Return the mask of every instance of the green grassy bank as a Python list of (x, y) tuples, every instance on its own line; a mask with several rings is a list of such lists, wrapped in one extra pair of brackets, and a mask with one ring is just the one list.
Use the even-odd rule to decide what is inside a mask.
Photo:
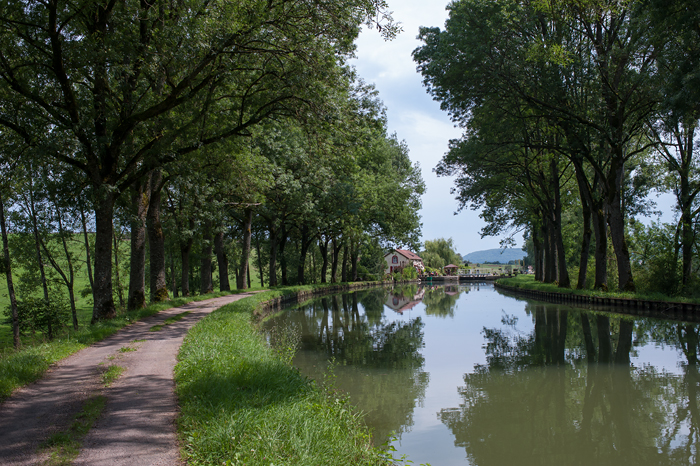
[[(162, 310), (183, 305), (189, 302), (198, 301), (228, 294), (228, 292), (222, 292), (192, 297), (175, 299), (150, 305), (143, 309), (136, 311), (123, 313), (113, 320), (101, 322), (94, 325), (82, 324), (77, 331), (68, 326), (58, 331), (57, 336), (49, 342), (43, 338), (27, 336), (23, 339), (23, 347), (19, 350), (13, 349), (10, 334), (3, 335), (0, 339), (0, 401), (4, 400), (15, 390), (40, 378), (52, 364), (84, 348), (113, 334), (125, 326), (135, 321), (154, 314)], [(5, 333), (10, 331), (6, 329), (1, 330)], [(89, 313), (86, 318), (89, 322)]]
[(179, 423), (184, 455), (189, 465), (387, 465), (396, 463), (372, 446), (369, 430), (363, 424), (361, 415), (355, 411), (345, 398), (330, 387), (315, 383), (299, 373), (289, 362), (288, 352), (270, 348), (254, 323), (253, 314), (267, 301), (284, 295), (314, 289), (310, 287), (295, 287), (266, 292), (236, 302), (219, 309), (198, 323), (189, 333), (181, 349), (175, 372), (176, 388), (181, 408)]
[(502, 278), (497, 280), (497, 283), (511, 287), (516, 288), (546, 292), (566, 294), (572, 294), (593, 297), (630, 299), (652, 301), (658, 301), (699, 304), (700, 300), (675, 296), (670, 296), (660, 293), (636, 293), (613, 291), (589, 290), (580, 290), (569, 288), (560, 288), (557, 284), (539, 282), (534, 280), (534, 275), (519, 275), (512, 278)]

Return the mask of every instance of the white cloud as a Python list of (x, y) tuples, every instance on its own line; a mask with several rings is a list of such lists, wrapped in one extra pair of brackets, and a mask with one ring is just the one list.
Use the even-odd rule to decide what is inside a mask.
[(499, 238), (480, 239), (479, 232), (485, 225), (476, 212), (469, 210), (453, 215), (458, 205), (449, 189), (454, 185), (450, 178), (438, 178), (432, 171), (447, 150), (449, 140), (460, 136), (461, 130), (454, 127), (447, 114), (439, 109), (439, 105), (426, 93), (411, 54), (422, 43), (416, 39), (420, 26), (438, 26), (442, 28), (447, 15), (445, 8), (447, 2), (440, 4), (414, 0), (391, 3), (395, 20), (402, 22), (404, 32), (392, 41), (384, 42), (376, 30), (363, 30), (357, 43), (357, 58), (351, 62), (365, 81), (375, 84), (387, 108), (389, 131), (396, 132), (399, 139), (407, 141), (412, 161), (420, 163), (427, 190), (423, 198), (423, 208), (421, 212), (423, 224), (423, 240), (452, 237), (459, 253), (464, 253), (498, 247)]

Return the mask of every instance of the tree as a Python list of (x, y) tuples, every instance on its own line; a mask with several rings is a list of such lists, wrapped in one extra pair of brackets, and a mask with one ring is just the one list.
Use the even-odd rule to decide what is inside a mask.
[(115, 199), (152, 170), (222, 139), (247, 134), (249, 129), (272, 115), (293, 112), (311, 102), (322, 102), (327, 81), (333, 82), (337, 57), (350, 53), (362, 18), (378, 19), (382, 33), (390, 36), (397, 31), (381, 0), (360, 0), (303, 2), (250, 0), (236, 3), (200, 1), (174, 4), (166, 2), (66, 2), (54, 0), (44, 3), (7, 3), (0, 8), (0, 26), (5, 32), (0, 40), (0, 125), (40, 151), (42, 157), (50, 157), (81, 170), (92, 189), (96, 229), (93, 321), (112, 317), (116, 314), (112, 295), (112, 219)]
[(454, 247), (453, 239), (438, 238), (438, 239), (425, 241), (424, 249), (420, 254), (423, 261), (426, 266), (438, 269), (450, 264), (460, 265), (462, 262), (461, 256), (455, 252)]
[[(470, 125), (475, 110), (493, 102), (510, 102), (504, 110), (516, 116), (523, 107), (530, 108), (536, 117), (546, 120), (560, 135), (548, 143), (548, 149), (559, 151), (571, 160), (582, 160), (579, 179), (590, 170), (596, 178), (595, 188), (600, 197), (617, 259), (620, 289), (634, 290), (629, 253), (625, 236), (625, 215), (623, 197), (623, 184), (629, 159), (648, 148), (641, 139), (644, 120), (650, 115), (656, 102), (651, 83), (655, 53), (644, 33), (646, 27), (629, 4), (604, 1), (529, 3), (523, 4), (509, 1), (485, 2), (478, 0), (462, 0), (449, 5), (450, 15), (444, 31), (434, 28), (422, 28), (420, 35), (425, 44), (413, 53), (429, 91), (454, 120), (466, 128)], [(574, 143), (580, 134), (592, 135), (593, 146), (587, 151), (576, 150)]]

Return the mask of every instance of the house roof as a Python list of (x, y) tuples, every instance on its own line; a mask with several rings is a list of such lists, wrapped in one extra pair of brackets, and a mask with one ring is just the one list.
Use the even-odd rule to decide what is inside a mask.
[(422, 258), (416, 254), (408, 250), (396, 249), (395, 251), (400, 254), (411, 260), (421, 260), (422, 262)]

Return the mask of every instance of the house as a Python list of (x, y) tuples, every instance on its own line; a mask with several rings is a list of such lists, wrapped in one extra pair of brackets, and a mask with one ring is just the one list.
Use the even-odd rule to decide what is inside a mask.
[(400, 270), (408, 266), (412, 266), (417, 269), (419, 275), (425, 269), (421, 258), (416, 254), (408, 250), (396, 249), (384, 255), (387, 265), (384, 273), (392, 273), (396, 270)]

